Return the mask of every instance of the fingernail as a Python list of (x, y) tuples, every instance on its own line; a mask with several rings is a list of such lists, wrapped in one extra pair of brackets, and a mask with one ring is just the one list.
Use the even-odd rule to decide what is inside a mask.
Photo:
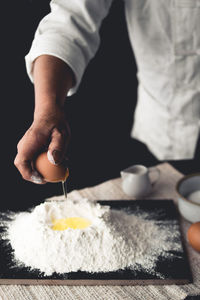
[(56, 163), (53, 156), (50, 151), (51, 150), (48, 150), (47, 155), (48, 160), (53, 164), (55, 165)]
[(34, 183), (39, 184), (43, 183), (43, 181), (38, 172), (37, 171), (33, 171), (32, 175), (31, 176), (31, 181)]
[(48, 151), (47, 156), (50, 162), (54, 164), (59, 164), (61, 160), (61, 152), (58, 150), (53, 150), (52, 154), (51, 155), (50, 151)]

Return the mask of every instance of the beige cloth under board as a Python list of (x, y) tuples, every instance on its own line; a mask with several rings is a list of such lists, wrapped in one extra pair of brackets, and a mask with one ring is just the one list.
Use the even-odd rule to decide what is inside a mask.
[[(181, 225), (185, 243), (189, 256), (189, 260), (193, 276), (193, 283), (184, 285), (168, 285), (160, 286), (156, 285), (142, 286), (56, 286), (40, 285), (36, 286), (32, 285), (0, 285), (0, 300), (34, 300), (38, 299), (43, 300), (67, 300), (71, 299), (78, 300), (151, 300), (182, 300), (188, 295), (195, 295), (200, 294), (200, 254), (194, 251), (188, 244), (186, 240), (186, 232), (190, 224), (190, 223), (181, 218)], [(80, 197), (85, 197), (92, 200), (117, 200), (128, 199), (127, 195), (122, 191), (120, 178), (116, 178), (105, 182), (93, 187), (75, 190), (68, 194), (68, 197), (72, 199), (76, 199)], [(175, 189), (176, 183), (183, 175), (166, 162), (157, 166), (160, 170), (160, 177), (157, 183), (155, 184), (154, 189), (149, 198), (154, 199), (159, 199), (163, 198), (172, 199), (176, 202), (177, 196)]]

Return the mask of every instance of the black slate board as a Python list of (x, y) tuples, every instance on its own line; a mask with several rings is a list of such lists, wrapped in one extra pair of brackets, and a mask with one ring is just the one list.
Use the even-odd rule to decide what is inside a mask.
[[(176, 253), (170, 258), (158, 258), (156, 269), (157, 272), (163, 275), (162, 279), (158, 278), (156, 274), (152, 275), (145, 272), (145, 270), (136, 271), (128, 269), (124, 270), (119, 270), (115, 272), (99, 273), (89, 273), (80, 271), (68, 273), (62, 275), (54, 273), (52, 276), (44, 276), (38, 271), (30, 271), (29, 268), (23, 267), (16, 267), (12, 260), (12, 250), (10, 245), (4, 243), (6, 242), (0, 239), (0, 284), (49, 284), (72, 285), (134, 285), (138, 284), (142, 285), (153, 284), (183, 284), (192, 282), (192, 278), (186, 253), (183, 245), (183, 251)], [(108, 205), (115, 209), (128, 211), (129, 213), (134, 212), (145, 212), (149, 213), (149, 219), (161, 221), (173, 221), (178, 225), (179, 216), (175, 206), (172, 200), (121, 200), (113, 201), (97, 201), (103, 205)], [(0, 218), (2, 219), (9, 218), (9, 214), (0, 213)], [(180, 234), (179, 244), (182, 243)], [(1, 226), (1, 232), (5, 229)], [(153, 217), (151, 216), (153, 211)]]

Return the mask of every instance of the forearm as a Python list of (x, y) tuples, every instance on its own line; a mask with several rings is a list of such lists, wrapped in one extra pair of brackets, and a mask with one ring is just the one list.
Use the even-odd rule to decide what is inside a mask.
[(74, 84), (74, 76), (72, 71), (68, 65), (60, 59), (56, 57), (48, 55), (41, 55), (35, 60), (33, 70), (34, 83), (35, 95), (35, 106), (34, 119), (42, 114), (42, 116), (45, 112), (48, 113), (59, 108), (62, 108), (68, 91)]
[(37, 173), (33, 166), (33, 162), (36, 156), (45, 146), (48, 150), (49, 156), (48, 156), (52, 163), (57, 163), (61, 162), (65, 154), (69, 140), (70, 132), (68, 124), (64, 114), (63, 106), (65, 98), (69, 89), (73, 86), (73, 74), (70, 68), (61, 60), (53, 56), (44, 55), (39, 57), (35, 60), (33, 72), (35, 91), (35, 106), (34, 119), (32, 124), (19, 142), (17, 147), (18, 151), (14, 162), (24, 179), (37, 183), (44, 183), (44, 179)]

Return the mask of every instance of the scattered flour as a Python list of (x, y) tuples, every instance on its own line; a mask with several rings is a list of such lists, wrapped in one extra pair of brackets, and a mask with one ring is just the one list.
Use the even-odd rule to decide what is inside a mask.
[[(176, 242), (176, 236), (171, 238), (173, 231), (170, 230), (171, 223), (166, 223), (166, 226), (159, 226), (159, 221), (151, 220), (147, 219), (147, 214), (144, 213), (134, 214), (123, 211), (114, 210), (107, 206), (102, 206), (95, 202), (84, 199), (74, 201), (67, 199), (67, 201), (52, 201), (43, 203), (37, 206), (29, 212), (24, 212), (13, 214), (12, 220), (7, 222), (7, 230), (4, 238), (8, 240), (14, 251), (15, 262), (19, 265), (24, 265), (34, 269), (38, 269), (46, 275), (50, 275), (55, 272), (62, 273), (81, 271), (94, 272), (105, 272), (128, 268), (139, 270), (141, 267), (149, 272), (154, 272), (156, 266), (156, 262), (159, 256), (163, 256), (170, 255), (171, 251), (181, 251), (179, 242)], [(69, 229), (61, 231), (56, 230), (52, 230), (52, 219), (68, 218), (69, 217), (80, 217), (85, 218), (91, 221), (91, 225), (84, 229)]]

